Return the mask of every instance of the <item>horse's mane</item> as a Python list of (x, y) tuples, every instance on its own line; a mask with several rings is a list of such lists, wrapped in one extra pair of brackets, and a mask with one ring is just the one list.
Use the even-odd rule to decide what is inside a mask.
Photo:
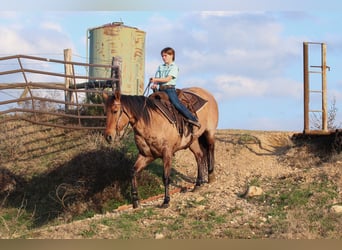
[(121, 95), (121, 99), (120, 99), (123, 106), (130, 110), (130, 111), (134, 117), (138, 120), (142, 119), (146, 124), (150, 123), (151, 118), (149, 110), (155, 110), (156, 108), (155, 104), (148, 98), (144, 96), (140, 95), (136, 96), (130, 95)]

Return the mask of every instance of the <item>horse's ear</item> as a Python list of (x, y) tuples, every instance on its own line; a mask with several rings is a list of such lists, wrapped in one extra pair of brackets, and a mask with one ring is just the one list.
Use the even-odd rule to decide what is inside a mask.
[(102, 94), (104, 101), (105, 102), (106, 102), (108, 98), (108, 94), (105, 92), (102, 93)]
[(114, 95), (116, 100), (120, 100), (121, 96), (121, 91), (119, 90), (115, 90)]

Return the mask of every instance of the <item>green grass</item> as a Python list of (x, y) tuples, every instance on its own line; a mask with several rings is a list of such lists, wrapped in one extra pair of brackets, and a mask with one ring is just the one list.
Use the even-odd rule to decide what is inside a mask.
[(242, 134), (239, 136), (238, 143), (241, 144), (254, 144), (259, 142), (257, 138), (249, 134)]
[[(130, 185), (130, 174), (137, 152), (132, 132), (128, 134), (120, 143), (110, 145), (105, 142), (102, 133), (48, 128), (21, 122), (3, 124), (3, 131), (0, 135), (0, 179), (15, 183), (15, 189), (8, 191), (0, 191), (0, 238), (39, 238), (39, 229), (49, 226), (56, 225), (92, 217), (96, 214), (104, 214), (112, 211), (122, 204), (131, 204)], [(260, 197), (247, 198), (247, 208), (238, 203), (234, 207), (230, 203), (226, 211), (210, 208), (210, 195), (202, 194), (205, 199), (188, 198), (181, 201), (173, 200), (171, 210), (161, 210), (155, 206), (126, 211), (118, 214), (114, 213), (113, 217), (82, 221), (82, 226), (74, 235), (90, 239), (102, 237), (120, 239), (153, 239), (156, 233), (161, 233), (167, 239), (242, 239), (251, 238), (259, 239), (267, 237), (293, 239), (293, 238), (334, 239), (342, 239), (342, 216), (329, 212), (330, 206), (341, 200), (336, 179), (340, 177), (324, 175), (324, 167), (314, 175), (310, 172), (315, 166), (305, 158), (296, 157), (299, 163), (308, 166), (303, 172), (297, 172), (299, 176), (289, 176), (281, 179), (277, 178), (263, 179), (257, 176), (249, 181), (248, 185), (258, 186), (264, 189), (264, 195)], [(147, 167), (138, 178), (139, 195), (141, 199), (163, 193), (162, 175), (163, 169), (161, 160), (156, 160)], [(248, 134), (242, 134), (239, 139), (240, 144), (258, 143), (256, 138)], [(249, 205), (261, 212), (263, 219), (252, 217), (247, 211)], [(172, 178), (178, 178), (177, 173), (171, 171)], [(0, 189), (7, 186), (5, 182), (0, 182)]]
[(80, 234), (83, 238), (87, 239), (92, 238), (98, 233), (98, 229), (96, 224), (95, 223), (91, 223), (89, 226), (89, 229), (87, 229), (83, 230)]
[(319, 174), (314, 182), (297, 182), (292, 179), (281, 180), (276, 183), (273, 183), (272, 188), (265, 192), (263, 196), (250, 200), (251, 202), (256, 201), (263, 206), (268, 206), (265, 210), (265, 216), (271, 218), (267, 223), (272, 225), (274, 233), (287, 234), (297, 225), (303, 225), (307, 231), (302, 233), (314, 238), (323, 238), (327, 237), (336, 238), (341, 238), (340, 232), (341, 228), (342, 216), (329, 213), (329, 207), (338, 196), (337, 186), (324, 175)]
[(142, 227), (140, 222), (145, 219), (150, 218), (155, 215), (154, 209), (148, 208), (146, 209), (140, 209), (131, 213), (125, 213), (120, 216), (116, 218), (106, 218), (99, 221), (99, 223), (104, 225), (110, 227), (110, 233), (112, 230), (116, 234), (118, 239), (133, 239), (137, 237), (142, 238), (147, 238), (154, 234), (148, 230)]
[[(97, 213), (105, 213), (117, 208), (118, 206), (131, 203), (130, 187), (131, 183), (130, 172), (138, 152), (134, 142), (132, 131), (117, 144), (108, 144), (100, 132), (74, 131), (40, 126), (21, 121), (16, 121), (2, 124), (3, 131), (0, 135), (0, 165), (0, 177), (16, 183), (14, 191), (2, 193), (0, 183), (0, 235), (11, 237), (13, 231), (5, 228), (15, 228), (25, 234), (28, 230), (46, 225), (67, 222), (91, 217)], [(162, 169), (161, 161), (156, 161), (138, 176), (139, 197), (143, 199), (162, 193)], [(20, 210), (20, 216), (14, 214)]]

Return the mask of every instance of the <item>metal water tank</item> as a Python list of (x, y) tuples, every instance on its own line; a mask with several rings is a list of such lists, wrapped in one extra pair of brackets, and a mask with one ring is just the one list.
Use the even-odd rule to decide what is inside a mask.
[[(124, 25), (123, 22), (114, 22), (105, 25), (89, 29), (88, 28), (89, 50), (89, 63), (94, 64), (112, 64), (112, 57), (118, 57), (122, 59), (121, 72), (121, 90), (123, 94), (138, 95), (143, 94), (144, 88), (145, 55), (145, 32), (140, 30), (137, 28)], [(89, 72), (89, 77), (110, 77), (110, 69), (106, 70), (102, 68), (98, 68), (90, 67)]]

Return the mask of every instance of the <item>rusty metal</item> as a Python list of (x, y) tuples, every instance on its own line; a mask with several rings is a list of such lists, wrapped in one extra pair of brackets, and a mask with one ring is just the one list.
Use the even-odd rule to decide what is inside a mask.
[[(104, 130), (105, 115), (90, 115), (82, 111), (94, 107), (100, 111), (104, 109), (103, 103), (93, 103), (81, 102), (78, 97), (78, 94), (86, 94), (90, 93), (95, 94), (101, 94), (103, 90), (94, 87), (104, 88), (113, 86), (121, 83), (120, 75), (121, 69), (116, 65), (92, 64), (59, 60), (32, 56), (20, 55), (0, 57), (0, 62), (16, 59), (18, 68), (1, 71), (0, 76), (8, 76), (19, 73), (22, 73), (22, 81), (17, 81), (10, 83), (6, 83), (2, 82), (0, 77), (0, 89), (3, 93), (7, 93), (6, 91), (23, 89), (24, 93), (18, 98), (12, 98), (0, 100), (0, 124), (6, 122), (16, 120), (24, 120), (36, 124), (58, 127), (68, 129), (83, 129)], [(40, 61), (56, 64), (70, 64), (72, 71), (67, 74), (58, 73), (24, 67), (22, 59), (27, 59), (29, 63), (36, 65)], [(74, 66), (80, 66), (89, 68), (94, 67), (101, 67), (110, 69), (112, 73), (109, 77), (89, 77), (89, 76), (75, 73)], [(37, 96), (33, 90), (40, 90), (55, 90), (65, 94), (66, 93), (71, 96), (75, 94), (75, 101), (58, 99)], [(62, 77), (62, 82), (32, 82), (28, 73), (38, 76), (47, 76)], [(101, 126), (85, 126), (83, 122), (89, 120), (102, 124)], [(66, 111), (57, 108), (57, 105), (68, 106), (73, 110)], [(65, 79), (71, 78), (74, 84), (70, 84), (66, 88)], [(43, 120), (47, 116), (56, 122), (48, 122)], [(88, 81), (75, 84), (80, 79)], [(40, 107), (46, 105), (51, 105), (55, 108), (45, 107)], [(25, 103), (26, 107), (21, 107), (20, 103)], [(5, 105), (16, 105), (16, 107), (8, 107)]]
[(46, 126), (50, 127), (54, 127), (66, 129), (81, 130), (103, 130), (104, 128), (105, 127), (99, 126), (86, 126), (88, 127), (81, 126), (75, 125), (77, 126), (67, 125), (57, 124), (53, 124), (50, 122), (45, 122), (37, 121), (21, 116), (19, 117), (13, 116), (9, 117), (7, 117), (3, 119), (0, 120), (0, 124), (13, 121), (21, 120), (26, 121), (33, 124)]
[[(0, 57), (0, 61), (14, 59), (29, 59), (38, 61), (42, 61), (54, 63), (67, 64), (71, 64), (76, 66), (95, 67), (113, 68), (113, 66), (109, 64), (96, 64), (86, 63), (71, 61), (67, 61), (55, 59), (41, 57), (18, 54), (19, 55), (14, 55), (10, 56)], [(46, 71), (41, 71), (44, 72)]]
[[(121, 22), (115, 22), (89, 29), (87, 32), (87, 49), (89, 39), (89, 55), (90, 63), (110, 63), (113, 57), (116, 58), (121, 58), (121, 63), (120, 61), (122, 72), (122, 86), (120, 86), (122, 93), (132, 95), (139, 95), (143, 94), (144, 90), (145, 56), (145, 32), (138, 29), (138, 28), (126, 26)], [(110, 77), (111, 72), (97, 67), (92, 67), (89, 71), (89, 75), (93, 77)]]

